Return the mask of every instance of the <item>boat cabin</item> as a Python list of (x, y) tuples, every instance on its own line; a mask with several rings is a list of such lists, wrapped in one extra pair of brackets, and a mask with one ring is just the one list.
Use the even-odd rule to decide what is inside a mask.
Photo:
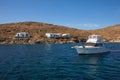
[(103, 41), (102, 42), (102, 37), (100, 35), (96, 35), (94, 34), (95, 35), (90, 35), (88, 38), (87, 42), (85, 43), (102, 43)]
[(93, 34), (95, 35), (90, 35), (88, 38), (87, 42), (86, 42), (85, 46), (90, 46), (99, 47), (103, 46), (103, 44), (102, 37), (99, 35), (97, 35)]

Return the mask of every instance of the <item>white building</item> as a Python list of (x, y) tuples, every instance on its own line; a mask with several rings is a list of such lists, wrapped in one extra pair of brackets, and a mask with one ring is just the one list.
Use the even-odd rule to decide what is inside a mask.
[(66, 34), (58, 33), (47, 33), (44, 35), (48, 38), (56, 38), (54, 37), (63, 38), (61, 37), (70, 38), (71, 37), (70, 33), (64, 33)]
[(54, 36), (54, 33), (47, 33), (44, 35), (48, 38), (54, 38), (55, 34)]
[(70, 33), (64, 33), (66, 34), (62, 34), (62, 37), (70, 38), (71, 37)]
[(48, 38), (61, 37), (62, 37), (62, 33), (47, 33), (44, 35)]
[(26, 32), (20, 32), (16, 34), (15, 37), (18, 38), (30, 38), (30, 35)]
[(58, 38), (62, 37), (62, 33), (54, 33), (54, 37), (60, 37)]

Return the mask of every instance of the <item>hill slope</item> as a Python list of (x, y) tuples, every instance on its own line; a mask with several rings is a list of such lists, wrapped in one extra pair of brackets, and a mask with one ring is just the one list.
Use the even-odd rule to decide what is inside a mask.
[(101, 29), (90, 31), (90, 32), (102, 35), (104, 39), (111, 40), (116, 40), (120, 39), (120, 24), (112, 26), (111, 26)]
[(0, 42), (6, 41), (7, 40), (8, 42), (13, 41), (14, 38), (15, 40), (15, 34), (18, 32), (27, 32), (33, 37), (29, 40), (35, 41), (45, 38), (45, 33), (69, 33), (73, 36), (71, 37), (86, 38), (87, 38), (88, 35), (93, 34), (99, 34), (103, 36), (103, 38), (107, 40), (116, 39), (120, 37), (120, 25), (111, 26), (106, 28), (95, 30), (80, 30), (72, 28), (64, 27), (66, 26), (61, 26), (50, 24), (45, 23), (33, 22), (19, 22), (21, 23), (16, 23), (4, 24), (0, 24)]

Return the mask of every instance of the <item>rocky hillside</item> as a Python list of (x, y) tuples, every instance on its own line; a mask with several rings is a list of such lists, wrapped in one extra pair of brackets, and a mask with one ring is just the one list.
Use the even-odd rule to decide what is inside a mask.
[(111, 26), (101, 29), (91, 31), (89, 32), (94, 33), (102, 35), (105, 40), (112, 41), (110, 40), (116, 41), (120, 41), (120, 24), (112, 26)]
[(18, 32), (27, 32), (32, 36), (31, 38), (26, 40), (25, 38), (24, 40), (22, 39), (23, 42), (22, 43), (26, 42), (27, 44), (29, 40), (30, 44), (32, 42), (42, 41), (44, 42), (46, 40), (45, 35), (45, 33), (70, 33), (72, 36), (72, 38), (76, 38), (80, 40), (81, 39), (85, 38), (86, 39), (88, 35), (93, 34), (98, 34), (102, 35), (104, 39), (108, 41), (111, 40), (118, 40), (116, 39), (120, 38), (120, 25), (118, 25), (107, 27), (102, 29), (94, 30), (80, 30), (72, 28), (64, 27), (66, 26), (61, 26), (50, 24), (45, 23), (33, 22), (19, 22), (21, 23), (16, 23), (4, 24), (0, 24), (0, 43), (4, 43), (2, 42), (9, 43), (13, 43), (18, 40), (15, 38), (15, 34)]

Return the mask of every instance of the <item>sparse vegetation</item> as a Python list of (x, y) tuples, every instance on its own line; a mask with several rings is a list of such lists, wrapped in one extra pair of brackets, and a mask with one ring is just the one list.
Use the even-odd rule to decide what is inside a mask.
[[(64, 27), (66, 26), (61, 26), (50, 24), (45, 23), (33, 22), (21, 22), (17, 23), (3, 24), (0, 24), (0, 43), (5, 41), (10, 42), (11, 42), (11, 44), (15, 42), (17, 43), (15, 38), (15, 34), (19, 32), (27, 32), (32, 36), (29, 40), (25, 40), (25, 43), (32, 42), (40, 43), (45, 42), (46, 38), (45, 37), (45, 33), (70, 33), (72, 37), (71, 40), (73, 40), (73, 38), (77, 38), (80, 41), (84, 41), (87, 37), (88, 35), (93, 34), (99, 34), (103, 36), (104, 40), (108, 40), (106, 41), (113, 40), (119, 38), (120, 38), (120, 24), (118, 25), (107, 27), (102, 29), (94, 30), (80, 30), (72, 28)], [(48, 40), (52, 42), (57, 41), (55, 40)], [(21, 42), (24, 43), (24, 40)]]

